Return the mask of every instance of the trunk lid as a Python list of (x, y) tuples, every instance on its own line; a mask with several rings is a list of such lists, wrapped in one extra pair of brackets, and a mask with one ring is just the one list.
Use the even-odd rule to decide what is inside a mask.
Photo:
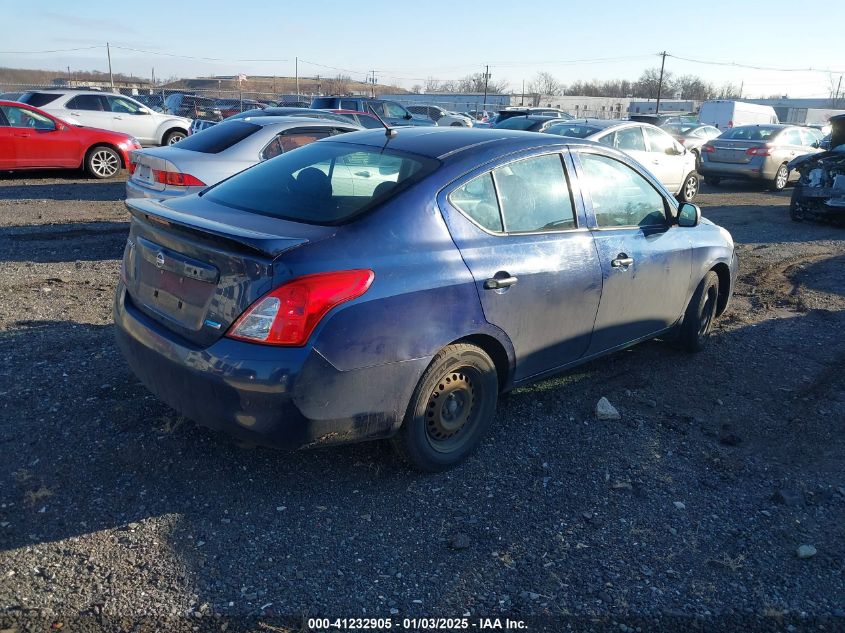
[(151, 318), (196, 345), (207, 346), (221, 337), (242, 312), (261, 296), (290, 277), (290, 272), (276, 261), (279, 256), (329, 234), (324, 228), (268, 218), (218, 205), (197, 196), (188, 197), (168, 202), (140, 199), (128, 200), (127, 205), (132, 215), (129, 238), (124, 253), (122, 275), (128, 294), (127, 300)]
[(759, 147), (761, 148), (766, 146), (766, 142), (762, 141), (734, 140), (721, 140), (717, 138), (710, 141), (709, 144), (715, 148), (715, 152), (708, 154), (708, 161), (713, 162), (740, 164), (745, 164), (750, 162), (755, 157), (746, 153), (748, 149)]

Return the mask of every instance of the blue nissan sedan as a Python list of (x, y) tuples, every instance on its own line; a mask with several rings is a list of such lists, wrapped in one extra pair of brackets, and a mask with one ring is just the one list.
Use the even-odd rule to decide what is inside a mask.
[(499, 394), (653, 337), (671, 338), (691, 352), (703, 348), (716, 319), (728, 306), (738, 268), (730, 233), (706, 220), (694, 204), (678, 202), (640, 165), (622, 153), (594, 142), (506, 130), (428, 127), (357, 132), (322, 140), (251, 168), (196, 195), (166, 201), (128, 200), (131, 221), (114, 308), (118, 344), (134, 372), (156, 396), (196, 422), (262, 445), (301, 448), (390, 437), (410, 464), (430, 472), (454, 466), (474, 450), (494, 420)]

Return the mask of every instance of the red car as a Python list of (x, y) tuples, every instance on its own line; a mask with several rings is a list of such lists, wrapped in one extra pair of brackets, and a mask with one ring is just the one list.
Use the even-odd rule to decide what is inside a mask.
[(142, 148), (137, 139), (121, 133), (69, 124), (37, 108), (18, 102), (0, 100), (0, 171), (7, 170), (53, 168), (82, 168), (92, 176), (100, 179), (113, 177), (122, 169), (130, 165), (129, 151)]

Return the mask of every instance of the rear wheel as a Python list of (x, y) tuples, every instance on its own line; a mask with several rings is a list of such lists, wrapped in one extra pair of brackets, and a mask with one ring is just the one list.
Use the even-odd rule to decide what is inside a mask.
[(98, 179), (105, 179), (113, 177), (119, 172), (122, 167), (121, 158), (117, 151), (110, 147), (104, 146), (96, 146), (89, 151), (86, 157), (85, 164), (85, 169), (88, 174)]
[(691, 172), (686, 178), (677, 197), (680, 202), (687, 202), (693, 200), (699, 191), (699, 175), (695, 172)]
[(709, 271), (702, 280), (692, 297), (684, 315), (680, 328), (678, 339), (680, 346), (690, 352), (698, 352), (704, 348), (712, 330), (717, 310), (719, 283), (717, 274), (713, 271)]
[(778, 169), (773, 179), (770, 184), (770, 188), (775, 191), (780, 191), (784, 189), (788, 182), (789, 171), (786, 164), (784, 162)]
[(412, 465), (420, 470), (432, 472), (444, 470), (458, 464), (475, 450), (491, 424), (496, 408), (498, 389), (498, 382), (495, 365), (489, 355), (478, 347), (467, 344), (454, 344), (447, 347), (437, 354), (421, 378), (410, 403), (402, 428), (393, 441), (399, 453)]
[(186, 133), (180, 130), (173, 130), (167, 134), (163, 140), (163, 145), (167, 146), (172, 145), (186, 138)]

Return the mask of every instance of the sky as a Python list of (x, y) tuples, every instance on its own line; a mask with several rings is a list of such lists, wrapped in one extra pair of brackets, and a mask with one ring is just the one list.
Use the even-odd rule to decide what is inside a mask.
[[(333, 76), (343, 72), (360, 81), (373, 69), (378, 82), (409, 88), (430, 78), (456, 79), (489, 66), (492, 79), (517, 92), (540, 71), (549, 72), (565, 85), (578, 80), (624, 78), (634, 80), (646, 69), (660, 66), (659, 51), (667, 51), (666, 70), (678, 75), (695, 74), (715, 84), (743, 84), (743, 96), (829, 97), (845, 68), (845, 39), (823, 25), (845, 23), (845, 2), (827, 2), (817, 11), (807, 11), (793, 1), (769, 0), (765, 3), (713, 0), (686, 11), (661, 2), (656, 9), (639, 2), (610, 0), (572, 4), (558, 1), (413, 2), (370, 0), (363, 2), (290, 2), (254, 3), (145, 0), (139, 4), (90, 2), (0, 0), (0, 66), (57, 70), (108, 70), (105, 43), (110, 41), (113, 71), (149, 77), (154, 67), (157, 78), (247, 74), (293, 76), (298, 56), (300, 77)], [(734, 63), (765, 68), (818, 69), (813, 71), (759, 70), (729, 65)]]

